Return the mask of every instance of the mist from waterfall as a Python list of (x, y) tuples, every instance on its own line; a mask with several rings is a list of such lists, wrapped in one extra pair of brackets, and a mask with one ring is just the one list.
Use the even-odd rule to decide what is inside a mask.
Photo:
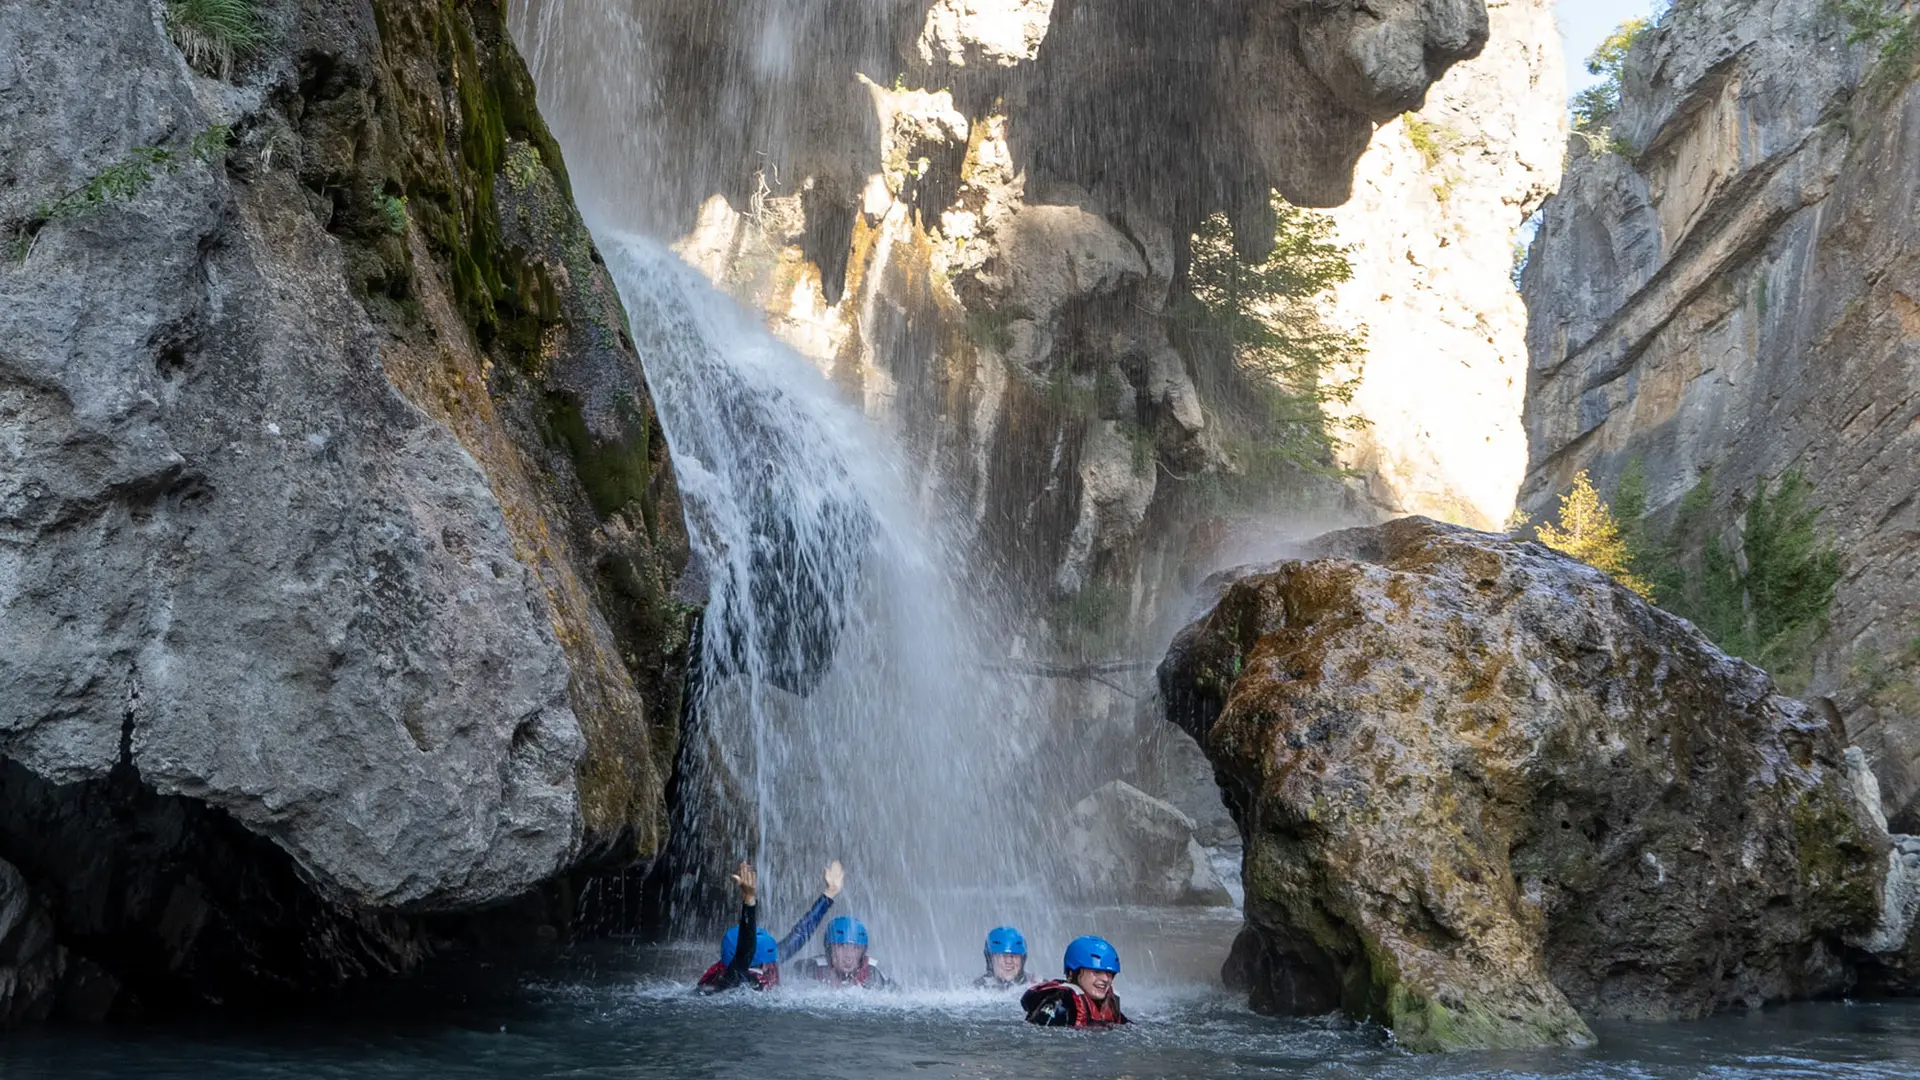
[[(630, 110), (634, 125), (592, 132), (557, 126), (594, 231), (623, 299), (678, 472), (705, 609), (679, 777), (675, 860), (678, 915), (733, 916), (717, 904), (731, 861), (752, 856), (764, 875), (763, 923), (778, 934), (819, 888), (819, 871), (830, 857), (846, 861), (849, 887), (834, 910), (869, 922), (879, 962), (933, 965), (971, 977), (986, 929), (1014, 922), (1049, 948), (1056, 939), (1050, 900), (1060, 826), (1044, 821), (1049, 784), (1036, 756), (1043, 711), (1030, 683), (1003, 673), (1016, 638), (1005, 601), (979, 567), (969, 568), (950, 513), (886, 433), (840, 396), (820, 372), (657, 240), (622, 228), (659, 220), (650, 202), (689, 177), (663, 175), (679, 162), (650, 155), (651, 67), (638, 22), (594, 0), (571, 0), (516, 12), (523, 45), (542, 81), (599, 96), (586, 115), (608, 117)], [(565, 20), (586, 16), (631, 35), (581, 34)], [(777, 64), (786, 52), (777, 41), (761, 50), (761, 62)], [(589, 86), (580, 64), (614, 84)]]

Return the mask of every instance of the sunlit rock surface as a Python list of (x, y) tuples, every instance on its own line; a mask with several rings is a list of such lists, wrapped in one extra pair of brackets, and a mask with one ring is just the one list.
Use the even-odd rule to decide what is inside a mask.
[(680, 528), (672, 481), (617, 301), (569, 199), (561, 157), (532, 109), (532, 87), (491, 2), (447, 6), (410, 0), (262, 5), (267, 44), (223, 82), (189, 68), (152, 4), (85, 0), (0, 7), (0, 233), (9, 245), (0, 276), (0, 848), (52, 915), (70, 955), (128, 975), (124, 1012), (320, 988), (418, 959), (411, 933), (367, 912), (463, 909), (517, 897), (592, 854), (645, 855), (661, 840), (670, 745), (681, 614), (669, 599)]
[(1878, 773), (1888, 816), (1896, 829), (1920, 829), (1920, 651), (1912, 647), (1920, 617), (1920, 504), (1913, 499), (1919, 455), (1920, 219), (1920, 100), (1911, 48), (1881, 60), (1878, 42), (1848, 44), (1853, 30), (1825, 0), (1678, 4), (1631, 53), (1612, 149), (1575, 139), (1565, 189), (1550, 202), (1524, 278), (1531, 323), (1527, 428), (1532, 452), (1521, 503), (1539, 519), (1584, 468), (1604, 493), (1636, 457), (1643, 461), (1654, 525), (1665, 526), (1689, 490), (1712, 469), (1712, 525), (1730, 536), (1757, 481), (1801, 468), (1846, 566), (1808, 692), (1831, 703)]
[[(572, 157), (595, 215), (676, 238), (685, 257), (742, 300), (766, 310), (770, 325), (897, 432), (954, 502), (970, 511), (982, 549), (1026, 586), (1064, 603), (1102, 589), (1147, 593), (1142, 554), (1188, 524), (1155, 518), (1182, 484), (1231, 468), (1191, 374), (1167, 337), (1166, 307), (1193, 229), (1213, 211), (1228, 213), (1248, 255), (1265, 255), (1274, 232), (1270, 192), (1317, 207), (1346, 200), (1376, 124), (1420, 106), (1431, 83), (1487, 45), (1490, 20), (1479, 0), (1405, 0), (1365, 6), (1243, 2), (1212, 4), (966, 0), (881, 4), (840, 0), (798, 7), (745, 0), (712, 3), (519, 0), (514, 25), (542, 87), (542, 105)], [(1558, 155), (1557, 36), (1535, 0), (1497, 18), (1501, 83), (1487, 94), (1456, 78), (1445, 115), (1513, 126), (1462, 148), (1463, 188), (1489, 180), (1501, 191), (1462, 198), (1459, 221), (1497, 211), (1500, 227), (1477, 224), (1472, 246), (1496, 286), (1510, 256), (1505, 241), (1481, 242), (1516, 227), (1544, 181), (1515, 174)], [(1511, 466), (1470, 484), (1457, 478), (1396, 484), (1423, 510), (1447, 501), (1478, 522), (1512, 494)], [(1461, 342), (1394, 357), (1378, 387), (1413, 367), (1458, 369)], [(1307, 493), (1331, 513), (1372, 514), (1364, 498), (1327, 483)], [(598, 74), (610, 70), (658, 71), (643, 92)], [(1503, 378), (1493, 398), (1510, 413), (1518, 409)], [(1473, 357), (1476, 386), (1499, 363)], [(1440, 452), (1397, 466), (1403, 479)], [(1379, 259), (1400, 260), (1403, 245), (1387, 244)], [(1399, 171), (1393, 183), (1432, 187)], [(1509, 424), (1494, 444), (1513, 449)]]
[(1223, 577), (1218, 605), (1181, 635), (1159, 673), (1172, 716), (1205, 745), (1246, 839), (1247, 926), (1234, 963), (1260, 1008), (1312, 1014), (1336, 1007), (1389, 1024), (1403, 1044), (1423, 1049), (1586, 1042), (1586, 1018), (1701, 1017), (1715, 1009), (1841, 992), (1854, 977), (1845, 940), (1878, 924), (1890, 841), (1855, 795), (1840, 739), (1807, 705), (1778, 695), (1763, 672), (1715, 651), (1686, 623), (1648, 605), (1598, 571), (1534, 545), (1411, 518), (1322, 537), (1305, 558)]
[(1357, 167), (1353, 199), (1333, 212), (1340, 240), (1350, 246), (1354, 279), (1339, 290), (1336, 317), (1366, 329), (1368, 349), (1352, 409), (1368, 424), (1349, 434), (1341, 459), (1366, 479), (1371, 500), (1391, 513), (1415, 513), (1478, 528), (1501, 529), (1511, 514), (1528, 454), (1520, 416), (1526, 384), (1526, 309), (1511, 279), (1520, 226), (1559, 185), (1566, 140), (1563, 61), (1552, 0), (1513, 0), (1489, 6), (1492, 33), (1485, 52), (1452, 68), (1429, 92), (1424, 108), (1381, 127)]

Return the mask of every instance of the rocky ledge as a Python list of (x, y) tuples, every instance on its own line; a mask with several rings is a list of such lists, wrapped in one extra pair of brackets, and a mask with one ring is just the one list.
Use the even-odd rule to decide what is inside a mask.
[(1826, 719), (1776, 691), (1764, 672), (1716, 651), (1687, 623), (1650, 606), (1596, 570), (1535, 545), (1411, 518), (1320, 538), (1300, 559), (1218, 578), (1219, 603), (1180, 635), (1159, 673), (1172, 718), (1200, 741), (1214, 764), (1245, 841), (1246, 927), (1228, 969), (1264, 1011), (1316, 1013), (1337, 1008), (1387, 1024), (1404, 1045), (1424, 1050), (1589, 1043), (1586, 1018), (1693, 1018), (1724, 1008), (1841, 993), (1865, 973), (1902, 967), (1913, 907), (1889, 876), (1907, 865), (1860, 792), (1867, 775)]

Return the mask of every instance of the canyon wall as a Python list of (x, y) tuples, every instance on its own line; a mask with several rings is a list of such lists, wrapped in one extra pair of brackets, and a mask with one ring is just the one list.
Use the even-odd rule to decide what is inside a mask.
[(1711, 475), (1706, 519), (1730, 549), (1738, 549), (1742, 508), (1760, 483), (1800, 470), (1845, 568), (1812, 669), (1809, 692), (1868, 754), (1896, 829), (1920, 826), (1920, 569), (1914, 463), (1920, 460), (1920, 305), (1920, 103), (1911, 4), (1905, 30), (1862, 41), (1832, 5), (1815, 0), (1707, 0), (1676, 6), (1630, 51), (1611, 137), (1573, 140), (1566, 185), (1550, 202), (1525, 272), (1530, 360), (1526, 413), (1530, 458), (1521, 504), (1540, 519), (1582, 469), (1607, 493), (1636, 459), (1644, 469), (1650, 523), (1670, 523), (1701, 480)]
[[(525, 0), (514, 13), (549, 116), (583, 174), (583, 203), (598, 220), (678, 238), (682, 256), (750, 306), (897, 435), (972, 525), (978, 554), (1035, 597), (1055, 636), (1112, 638), (1108, 624), (1142, 625), (1191, 549), (1210, 559), (1211, 483), (1248, 467), (1222, 436), (1203, 375), (1170, 332), (1170, 309), (1184, 290), (1192, 235), (1210, 213), (1225, 213), (1240, 254), (1263, 259), (1274, 243), (1273, 190), (1302, 206), (1333, 207), (1357, 271), (1327, 318), (1374, 332), (1358, 408), (1372, 422), (1340, 459), (1371, 482), (1301, 474), (1287, 512), (1302, 518), (1350, 521), (1415, 508), (1478, 524), (1504, 522), (1517, 480), (1521, 307), (1506, 281), (1516, 230), (1557, 179), (1563, 128), (1558, 43), (1547, 0), (1481, 4), (1402, 2), (1360, 9), (1240, 2), (1211, 6), (1000, 0), (815, 5), (803, 14), (760, 3), (610, 5), (597, 0)], [(607, 83), (595, 71), (648, 70), (647, 91)], [(1420, 149), (1396, 115), (1420, 108)]]
[(1354, 277), (1338, 290), (1335, 319), (1365, 328), (1369, 345), (1351, 411), (1366, 423), (1350, 434), (1340, 461), (1364, 479), (1370, 501), (1385, 514), (1413, 513), (1483, 529), (1503, 528), (1512, 513), (1527, 454), (1521, 415), (1526, 383), (1526, 308), (1510, 276), (1521, 225), (1560, 184), (1566, 134), (1563, 57), (1551, 1), (1495, 0), (1487, 5), (1492, 31), (1486, 51), (1450, 70), (1431, 90), (1423, 108), (1382, 127), (1357, 167), (1353, 198), (1332, 212), (1340, 241), (1350, 246)]
[(223, 1000), (258, 1003), (416, 964), (430, 945), (419, 916), (497, 905), (593, 861), (624, 865), (656, 851), (665, 833), (664, 781), (674, 750), (686, 610), (670, 595), (685, 549), (674, 481), (618, 301), (570, 199), (568, 175), (495, 4), (380, 0), (260, 4), (258, 43), (227, 59), (199, 49), (157, 1), (92, 0), (56, 5), (0, 2), (0, 659), (0, 907), (6, 908), (0, 1017), (139, 1015)]

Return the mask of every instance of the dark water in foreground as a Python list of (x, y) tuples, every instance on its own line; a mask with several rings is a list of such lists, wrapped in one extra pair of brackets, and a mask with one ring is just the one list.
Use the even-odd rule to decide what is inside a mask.
[(1920, 1001), (1802, 1005), (1690, 1024), (1604, 1026), (1597, 1050), (1436, 1056), (1406, 1055), (1376, 1031), (1313, 1021), (1280, 1021), (1253, 1015), (1237, 997), (1146, 957), (1120, 981), (1135, 1029), (1097, 1033), (1045, 1031), (1022, 1025), (1013, 1002), (965, 990), (916, 990), (893, 995), (846, 995), (793, 986), (771, 995), (693, 999), (680, 976), (703, 966), (705, 957), (690, 950), (603, 945), (531, 967), (523, 960), (442, 972), (435, 979), (292, 1019), (241, 1025), (52, 1031), (0, 1038), (0, 1078), (89, 1077), (194, 1078), (546, 1078), (639, 1080), (738, 1077), (871, 1078), (1208, 1078), (1243, 1077), (1666, 1080), (1673, 1078), (1835, 1078), (1849, 1080), (1920, 1077)]

